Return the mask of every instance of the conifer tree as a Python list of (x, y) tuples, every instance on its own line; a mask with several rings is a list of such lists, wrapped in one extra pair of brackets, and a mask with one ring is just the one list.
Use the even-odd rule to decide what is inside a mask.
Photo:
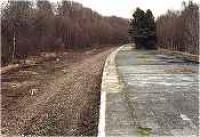
[(136, 8), (136, 10), (133, 14), (133, 19), (131, 19), (129, 28), (129, 32), (131, 39), (135, 42), (136, 46), (136, 48), (151, 49), (155, 49), (156, 47), (156, 26), (152, 12), (148, 9), (146, 12), (146, 13), (142, 10), (140, 8)]

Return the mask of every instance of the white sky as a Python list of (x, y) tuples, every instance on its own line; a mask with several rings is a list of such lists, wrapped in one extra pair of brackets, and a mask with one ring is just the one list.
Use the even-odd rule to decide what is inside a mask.
[[(167, 12), (168, 9), (175, 10), (180, 10), (182, 7), (182, 2), (183, 0), (72, 0), (80, 3), (84, 5), (83, 6), (90, 8), (105, 16), (111, 16), (113, 15), (126, 18), (131, 18), (133, 12), (136, 7), (139, 7), (144, 10), (149, 9), (151, 9), (155, 17), (156, 17)], [(200, 4), (200, 0), (191, 0), (193, 1), (199, 4)], [(54, 2), (60, 1), (62, 0), (51, 0), (49, 1)], [(8, 1), (6, 0), (0, 0), (0, 4), (1, 2), (2, 1)], [(187, 2), (190, 0), (185, 0)]]
[[(85, 6), (91, 8), (96, 11), (103, 15), (109, 16), (112, 15), (120, 16), (121, 17), (130, 18), (135, 8), (138, 7), (142, 8), (144, 10), (149, 9), (147, 8), (151, 9), (153, 13), (156, 17), (160, 15), (160, 14), (164, 14), (168, 9), (175, 9), (173, 10), (181, 9), (182, 7), (182, 1), (184, 0), (72, 0), (83, 4)], [(192, 0), (195, 2), (200, 3), (200, 0)], [(184, 1), (188, 1), (190, 0), (186, 0)]]

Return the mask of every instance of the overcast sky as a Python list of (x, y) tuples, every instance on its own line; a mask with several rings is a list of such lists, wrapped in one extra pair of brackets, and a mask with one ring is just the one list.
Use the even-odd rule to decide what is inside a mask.
[[(154, 15), (157, 16), (164, 13), (169, 9), (174, 9), (174, 10), (183, 8), (182, 7), (182, 1), (184, 0), (72, 0), (83, 4), (84, 6), (89, 7), (103, 15), (109, 16), (112, 15), (120, 16), (121, 17), (130, 18), (133, 12), (133, 10), (137, 7), (139, 7), (145, 10), (149, 8), (150, 9), (151, 9)], [(200, 0), (193, 0), (193, 1), (198, 3), (199, 5)], [(188, 1), (190, 0), (186, 0), (184, 1)]]
[[(92, 9), (105, 16), (111, 16), (113, 15), (126, 18), (130, 18), (133, 12), (136, 7), (139, 7), (144, 10), (149, 9), (151, 9), (155, 17), (156, 17), (167, 12), (168, 9), (174, 10), (178, 10), (182, 9), (182, 4), (183, 0), (72, 0), (70, 1), (75, 1), (80, 3), (84, 6)], [(56, 3), (58, 1), (62, 1), (60, 0), (49, 0), (52, 2)], [(200, 4), (200, 0), (191, 0), (199, 4)], [(1, 2), (2, 1), (8, 1), (6, 0), (0, 0), (0, 4)], [(184, 0), (187, 2), (190, 0)]]

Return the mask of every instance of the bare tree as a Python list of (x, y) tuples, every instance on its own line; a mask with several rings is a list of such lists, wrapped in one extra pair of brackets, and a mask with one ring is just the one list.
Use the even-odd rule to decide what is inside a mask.
[(193, 54), (199, 54), (199, 9), (198, 5), (190, 1), (188, 4), (184, 2), (183, 4), (184, 8), (182, 11), (168, 11), (168, 13), (159, 17), (157, 20), (157, 26), (158, 42), (158, 46), (162, 48), (166, 48), (171, 50), (175, 50), (187, 52)]
[(127, 41), (128, 20), (123, 18), (115, 17), (104, 17), (88, 8), (84, 7), (80, 4), (75, 2), (69, 1), (64, 1), (58, 2), (56, 6), (46, 0), (38, 0), (35, 6), (32, 2), (28, 1), (9, 1), (6, 6), (2, 10), (2, 19), (1, 17), (2, 25), (2, 50), (3, 54), (4, 62), (8, 62), (14, 58), (24, 58), (28, 55), (37, 53), (41, 51), (50, 50), (55, 50), (61, 46), (66, 48), (82, 48), (94, 45), (100, 44), (104, 44), (119, 43)]

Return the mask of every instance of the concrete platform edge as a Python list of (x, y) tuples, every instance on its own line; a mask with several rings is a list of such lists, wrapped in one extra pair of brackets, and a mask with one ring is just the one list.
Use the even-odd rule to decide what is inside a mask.
[[(97, 137), (105, 137), (105, 120), (106, 104), (106, 92), (108, 87), (106, 86), (108, 83), (107, 78), (109, 74), (109, 69), (110, 67), (114, 67), (116, 70), (115, 58), (118, 52), (119, 51), (125, 46), (122, 46), (120, 47), (111, 53), (107, 58), (105, 62), (103, 73), (101, 87), (101, 91), (100, 108), (99, 117), (98, 132)], [(118, 74), (116, 72), (116, 78), (118, 78)], [(113, 76), (113, 73), (112, 74)]]

